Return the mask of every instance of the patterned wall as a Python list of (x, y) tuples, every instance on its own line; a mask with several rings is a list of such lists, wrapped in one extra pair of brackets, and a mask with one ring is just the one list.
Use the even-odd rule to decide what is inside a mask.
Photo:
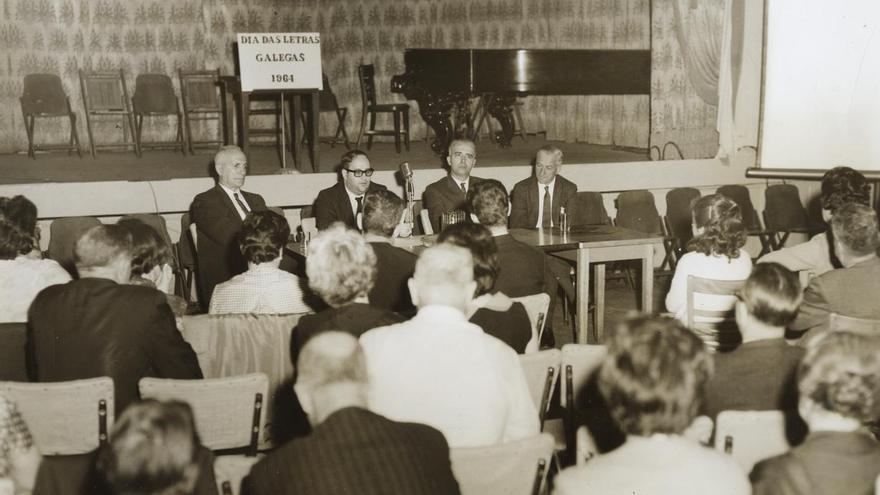
[[(669, 139), (678, 142), (688, 157), (713, 156), (717, 147), (715, 109), (702, 103), (689, 86), (673, 30), (674, 14), (669, 0), (440, 0), (160, 0), (133, 2), (125, 0), (0, 0), (0, 121), (0, 153), (25, 149), (26, 140), (18, 101), (25, 73), (54, 72), (60, 75), (73, 106), (80, 116), (80, 137), (87, 145), (77, 69), (124, 69), (132, 92), (136, 74), (153, 71), (173, 75), (177, 69), (221, 68), (224, 73), (232, 73), (232, 42), (237, 32), (322, 32), (322, 60), (341, 105), (349, 107), (348, 131), (354, 137), (360, 120), (360, 96), (355, 67), (362, 62), (376, 64), (380, 100), (402, 100), (389, 91), (390, 77), (403, 71), (402, 51), (408, 47), (463, 48), (649, 48), (653, 29), (654, 59), (652, 97), (634, 96), (527, 97), (523, 111), (528, 130), (545, 130), (549, 139), (646, 148), (649, 142), (648, 123), (650, 105), (652, 132), (650, 144), (662, 146)], [(66, 138), (66, 121), (44, 124), (39, 140)], [(165, 120), (146, 130), (148, 138), (169, 137), (174, 133), (173, 121)], [(118, 124), (112, 123), (99, 128), (102, 140), (119, 139)], [(418, 118), (412, 119), (412, 136), (423, 136), (424, 124)], [(330, 120), (322, 121), (323, 133), (332, 133)], [(722, 7), (722, 0), (708, 0)]]

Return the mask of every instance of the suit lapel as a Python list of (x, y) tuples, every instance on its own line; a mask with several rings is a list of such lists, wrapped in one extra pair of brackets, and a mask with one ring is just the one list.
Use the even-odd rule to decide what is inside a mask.
[(559, 225), (560, 208), (562, 205), (562, 199), (563, 189), (564, 185), (561, 178), (557, 176), (552, 197), (552, 214), (553, 224), (557, 226)]
[(343, 183), (339, 182), (337, 185), (337, 205), (341, 208), (340, 217), (344, 219), (344, 223), (350, 227), (356, 229), (357, 227), (356, 221), (352, 209), (348, 194)]
[(229, 216), (240, 222), (242, 221), (240, 216), (231, 199), (223, 188), (218, 184), (215, 187), (216, 192), (222, 204), (224, 204), (226, 208), (228, 216)]

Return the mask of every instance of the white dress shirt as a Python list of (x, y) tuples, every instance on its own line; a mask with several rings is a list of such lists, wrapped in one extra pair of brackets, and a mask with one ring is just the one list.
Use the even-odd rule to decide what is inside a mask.
[(71, 280), (70, 274), (55, 261), (48, 259), (33, 259), (23, 255), (11, 260), (0, 260), (0, 322), (26, 322), (28, 309), (38, 293), (48, 286), (67, 283)]
[(247, 202), (245, 198), (240, 189), (236, 189), (234, 190), (225, 186), (225, 185), (220, 184), (220, 186), (228, 196), (232, 202), (232, 203), (242, 220), (246, 217), (248, 211), (244, 211), (236, 200), (235, 195), (237, 194), (241, 201), (246, 207), (247, 205), (248, 210), (252, 210), (252, 208)]
[(357, 228), (363, 231), (362, 218), (362, 213), (359, 215), (357, 211), (357, 200), (356, 198), (360, 197), (363, 206), (364, 194), (356, 195), (350, 191), (346, 186), (345, 191), (349, 199), (353, 215), (356, 221)]
[[(537, 182), (538, 186), (538, 213), (537, 222), (535, 226), (537, 228), (542, 228), (543, 210), (543, 202), (545, 191), (545, 187), (549, 187), (549, 192), (551, 200), (551, 208), (552, 210), (552, 205), (555, 183), (555, 175), (553, 179), (550, 184), (542, 184), (539, 182)], [(551, 213), (551, 226), (554, 226), (555, 223)]]
[(261, 263), (225, 282), (216, 286), (211, 298), (209, 312), (211, 314), (249, 313), (260, 314), (291, 314), (312, 312), (310, 307), (303, 301), (303, 294), (298, 277), (274, 266), (270, 263)]
[(524, 374), (515, 352), (500, 340), (484, 333), (480, 327), (467, 321), (461, 311), (447, 306), (429, 306), (421, 308), (415, 317), (409, 321), (367, 331), (360, 339), (366, 355), (369, 378), (369, 402), (371, 410), (394, 420), (427, 424), (443, 432), (451, 448), (491, 445), (523, 438), (539, 433), (537, 410), (530, 395)]

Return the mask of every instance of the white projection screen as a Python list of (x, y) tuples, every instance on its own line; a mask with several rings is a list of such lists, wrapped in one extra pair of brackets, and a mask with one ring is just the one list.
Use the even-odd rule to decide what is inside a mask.
[(827, 169), (837, 165), (847, 165), (860, 170), (880, 170), (880, 0), (766, 0), (765, 60), (759, 167), (764, 168)]

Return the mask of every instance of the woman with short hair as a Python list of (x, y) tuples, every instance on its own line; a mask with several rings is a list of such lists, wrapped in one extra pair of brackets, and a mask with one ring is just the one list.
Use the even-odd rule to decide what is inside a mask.
[(156, 229), (139, 219), (130, 217), (119, 219), (117, 224), (123, 227), (131, 234), (132, 242), (132, 255), (130, 284), (150, 287), (159, 290), (165, 294), (169, 306), (177, 317), (183, 317), (187, 312), (187, 303), (183, 298), (174, 294), (173, 258), (168, 244)]

